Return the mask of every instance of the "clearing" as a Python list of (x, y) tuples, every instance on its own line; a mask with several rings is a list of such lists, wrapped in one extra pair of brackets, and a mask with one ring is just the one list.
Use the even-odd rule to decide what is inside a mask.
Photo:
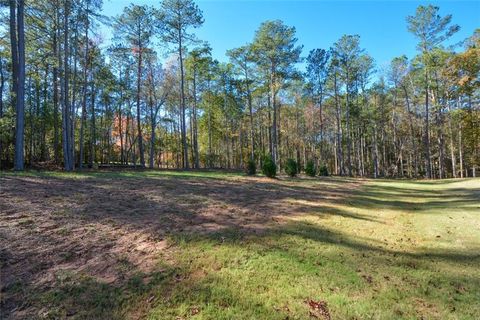
[(282, 178), (275, 180), (223, 172), (124, 171), (70, 174), (54, 172), (0, 173), (0, 318), (5, 319), (350, 319), (476, 319), (480, 313), (480, 179), (429, 181), (378, 180), (337, 178)]

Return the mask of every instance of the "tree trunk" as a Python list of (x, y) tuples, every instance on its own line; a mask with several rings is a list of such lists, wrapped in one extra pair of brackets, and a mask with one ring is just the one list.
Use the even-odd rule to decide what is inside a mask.
[[(3, 117), (3, 99), (4, 87), (5, 79), (3, 67), (3, 58), (0, 57), (0, 122)], [(3, 141), (1, 137), (0, 138), (0, 169), (3, 169)]]
[(193, 125), (193, 141), (194, 157), (195, 169), (199, 169), (200, 165), (199, 164), (199, 155), (198, 138), (197, 117), (197, 102), (196, 81), (196, 70), (194, 70), (193, 79), (193, 121), (192, 119)]
[(140, 163), (141, 167), (145, 167), (145, 163), (143, 143), (143, 139), (141, 125), (141, 108), (140, 103), (141, 83), (142, 61), (142, 51), (143, 49), (141, 45), (139, 45), (138, 50), (139, 50), (137, 76), (137, 92), (136, 96), (137, 112), (137, 117), (136, 115), (137, 120), (138, 142), (139, 151), (140, 155)]
[(347, 152), (348, 174), (351, 178), (352, 174), (352, 167), (351, 154), (352, 148), (350, 132), (350, 114), (349, 93), (349, 87), (348, 83), (349, 79), (348, 74), (347, 72), (347, 77), (346, 98), (346, 126), (347, 146)]
[(412, 111), (411, 113), (410, 102), (408, 92), (406, 87), (404, 85), (403, 87), (406, 101), (408, 118), (410, 130), (410, 135), (412, 147), (412, 156), (414, 164), (414, 177), (418, 177), (418, 168), (416, 144), (415, 133), (413, 124)]
[(452, 164), (452, 172), (453, 178), (457, 178), (456, 165), (456, 158), (454, 146), (454, 141), (452, 125), (452, 121), (451, 108), (449, 108), (449, 112), (448, 123), (449, 127), (450, 143), (451, 160)]
[(156, 112), (154, 111), (153, 90), (154, 90), (153, 71), (152, 67), (150, 65), (150, 75), (149, 98), (150, 120), (151, 131), (150, 134), (150, 147), (149, 164), (149, 168), (152, 169), (154, 168), (154, 160), (155, 140), (156, 136), (155, 132), (156, 126)]
[(95, 90), (95, 83), (94, 79), (92, 79), (91, 86), (91, 93), (90, 110), (91, 114), (90, 121), (91, 119), (90, 130), (90, 143), (89, 148), (90, 146), (89, 155), (89, 167), (92, 168), (94, 163), (96, 162), (96, 123), (95, 102), (95, 98), (96, 94)]
[(373, 153), (374, 171), (374, 178), (378, 178), (379, 173), (378, 164), (378, 153), (377, 134), (377, 127), (375, 123), (374, 125), (374, 142)]
[(337, 164), (339, 168), (339, 173), (342, 177), (344, 175), (343, 160), (342, 136), (341, 127), (341, 114), (340, 105), (338, 99), (337, 76), (336, 70), (334, 73), (334, 88), (335, 94), (336, 116), (336, 125), (337, 147)]
[(72, 131), (70, 127), (72, 125), (71, 120), (71, 114), (69, 98), (69, 28), (69, 21), (70, 5), (69, 0), (66, 0), (64, 8), (65, 9), (64, 18), (64, 61), (63, 66), (64, 70), (63, 89), (62, 123), (64, 164), (64, 169), (67, 171), (73, 171), (73, 160), (71, 134)]
[(459, 126), (458, 142), (459, 156), (460, 174), (461, 178), (464, 178), (463, 163), (463, 151), (462, 132), (462, 127), (461, 122)]
[(188, 148), (186, 134), (186, 104), (185, 99), (184, 76), (183, 55), (182, 38), (181, 29), (178, 29), (178, 34), (179, 44), (178, 48), (180, 69), (181, 87), (180, 95), (181, 113), (181, 133), (183, 152), (183, 165), (184, 169), (188, 169), (189, 167)]
[(254, 132), (254, 128), (253, 113), (252, 98), (251, 94), (249, 80), (248, 71), (246, 68), (245, 73), (245, 77), (247, 88), (247, 102), (249, 110), (250, 130), (250, 155), (251, 161), (255, 161), (255, 153)]
[(428, 93), (429, 89), (428, 78), (428, 70), (429, 69), (425, 68), (425, 82), (426, 80), (425, 89), (425, 131), (424, 135), (425, 153), (425, 159), (426, 175), (428, 179), (432, 179), (432, 167), (430, 153), (430, 144), (429, 121), (429, 100)]
[(83, 80), (83, 92), (82, 107), (80, 128), (79, 151), (79, 168), (82, 169), (85, 160), (84, 151), (84, 128), (86, 120), (87, 98), (88, 75), (88, 71), (89, 63), (88, 65), (89, 57), (88, 55), (89, 51), (89, 18), (88, 11), (89, 7), (88, 6), (89, 2), (87, 0), (86, 12), (87, 12), (86, 16), (85, 39), (85, 44), (84, 57)]
[(211, 169), (212, 165), (212, 134), (211, 115), (211, 111), (209, 108), (208, 117), (208, 145), (209, 149), (208, 154), (208, 164)]
[[(118, 104), (117, 114), (117, 118), (119, 130), (120, 144), (120, 163), (123, 164), (125, 163), (124, 154), (124, 149), (123, 126), (123, 122), (122, 107), (124, 100), (123, 92), (123, 88), (121, 84), (119, 88), (120, 92), (120, 100)], [(119, 79), (121, 83), (122, 80), (122, 74), (120, 69)]]
[(24, 22), (24, 0), (10, 0), (10, 31), (12, 58), (12, 72), (15, 112), (16, 110), (15, 141), (14, 164), (14, 169), (20, 171), (24, 170), (24, 147), (25, 105), (25, 99), (24, 95), (25, 85), (25, 45)]
[(276, 82), (274, 71), (273, 72), (274, 67), (272, 65), (272, 68), (270, 80), (270, 85), (271, 93), (270, 95), (273, 112), (272, 133), (271, 132), (272, 138), (272, 150), (271, 155), (275, 164), (278, 166), (277, 159), (278, 152), (277, 147), (278, 149), (277, 140), (277, 114), (276, 97), (275, 80)]
[[(59, 98), (58, 85), (58, 78), (59, 74), (57, 65), (55, 62), (53, 69), (52, 75), (53, 79), (53, 114), (54, 136), (53, 142), (54, 152), (54, 158), (55, 164), (59, 164), (60, 162), (59, 132), (58, 125), (58, 102)], [(56, 1), (56, 5), (55, 20), (53, 36), (53, 55), (55, 59), (57, 59), (58, 64), (61, 64), (61, 59), (59, 51), (58, 45), (60, 18), (58, 1)]]

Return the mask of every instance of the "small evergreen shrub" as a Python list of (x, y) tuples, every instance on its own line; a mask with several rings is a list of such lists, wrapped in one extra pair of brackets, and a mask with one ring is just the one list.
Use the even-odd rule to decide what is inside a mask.
[(263, 174), (268, 177), (273, 178), (276, 176), (277, 167), (271, 156), (266, 156), (264, 159), (262, 169)]
[(249, 159), (247, 163), (247, 165), (246, 169), (247, 175), (255, 175), (256, 173), (256, 164), (254, 160), (250, 159)]
[(322, 176), (329, 176), (328, 170), (326, 166), (324, 165), (320, 167), (319, 171), (319, 175)]
[(289, 177), (294, 177), (296, 176), (298, 171), (298, 167), (296, 161), (292, 159), (287, 159), (285, 167), (285, 171), (287, 175), (291, 176)]
[(315, 164), (313, 160), (309, 160), (306, 165), (305, 169), (305, 173), (309, 176), (314, 177), (316, 174), (316, 169)]

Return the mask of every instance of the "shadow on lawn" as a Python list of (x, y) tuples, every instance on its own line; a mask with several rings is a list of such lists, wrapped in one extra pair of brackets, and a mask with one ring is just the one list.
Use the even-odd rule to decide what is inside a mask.
[[(257, 250), (271, 250), (270, 243), (288, 237), (307, 239), (324, 246), (332, 245), (342, 247), (352, 252), (357, 259), (349, 258), (341, 261), (354, 271), (359, 259), (372, 260), (385, 268), (395, 268), (395, 257), (414, 260), (417, 266), (426, 258), (460, 265), (480, 260), (477, 252), (454, 253), (446, 251), (434, 251), (414, 253), (389, 250), (372, 241), (303, 222), (292, 222), (288, 225), (274, 223), (278, 218), (307, 214), (313, 214), (319, 217), (337, 216), (367, 222), (384, 223), (373, 216), (355, 213), (339, 208), (346, 203), (362, 208), (373, 209), (425, 210), (429, 208), (469, 205), (478, 200), (478, 191), (454, 189), (456, 200), (438, 201), (433, 192), (422, 192), (429, 199), (419, 204), (404, 199), (419, 195), (411, 191), (392, 187), (380, 188), (365, 186), (358, 189), (359, 183), (355, 180), (333, 178), (301, 181), (293, 188), (287, 180), (272, 181), (256, 178), (231, 181), (223, 179), (203, 179), (181, 175), (182, 179), (146, 174), (140, 178), (128, 175), (97, 175), (92, 180), (88, 174), (82, 179), (42, 176), (30, 177), (0, 176), (0, 184), (7, 186), (0, 193), (0, 243), (4, 249), (0, 252), (3, 301), (1, 305), (5, 317), (28, 318), (46, 308), (53, 312), (52, 317), (103, 318), (123, 318), (117, 311), (128, 309), (125, 303), (134, 301), (143, 309), (134, 312), (148, 312), (152, 305), (164, 303), (158, 292), (170, 297), (169, 303), (178, 304), (181, 296), (171, 290), (185, 290), (192, 295), (201, 291), (208, 300), (208, 292), (211, 288), (207, 280), (190, 278), (188, 265), (162, 264), (144, 271), (142, 265), (128, 264), (129, 272), (112, 270), (108, 263), (120, 263), (126, 257), (141, 258), (141, 254), (135, 254), (137, 237), (147, 237), (139, 244), (154, 246), (168, 238), (187, 243), (208, 242), (214, 245), (225, 243), (241, 247), (245, 241), (258, 244)], [(252, 302), (262, 307), (259, 301), (245, 300), (223, 283), (225, 294), (247, 309)], [(282, 250), (300, 263), (305, 258), (293, 249), (282, 249), (275, 245), (272, 250)], [(98, 276), (104, 267), (112, 274), (111, 282), (105, 283)], [(479, 281), (445, 274), (456, 281)], [(123, 234), (136, 234), (128, 239), (131, 243), (124, 243)], [(103, 264), (97, 255), (106, 253), (108, 257)], [(395, 197), (384, 192), (395, 192)]]
[[(416, 213), (428, 211), (431, 213), (440, 213), (452, 209), (470, 208), (476, 205), (480, 210), (480, 188), (476, 189), (464, 188), (451, 188), (443, 190), (410, 190), (403, 188), (388, 186), (375, 186), (367, 185), (362, 188), (352, 191), (350, 197), (346, 200), (352, 205), (360, 208), (371, 209), (387, 209), (412, 212)], [(410, 183), (425, 184), (430, 182), (408, 182)]]

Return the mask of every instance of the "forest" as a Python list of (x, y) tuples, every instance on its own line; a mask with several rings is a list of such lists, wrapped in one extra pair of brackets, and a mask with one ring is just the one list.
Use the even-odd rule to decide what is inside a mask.
[[(460, 29), (451, 15), (440, 16), (438, 7), (432, 5), (420, 6), (401, 22), (417, 41), (417, 56), (408, 57), (399, 52), (387, 67), (378, 66), (363, 46), (359, 34), (345, 34), (328, 48), (318, 48), (305, 53), (294, 28), (279, 20), (267, 20), (259, 25), (250, 42), (227, 51), (229, 62), (220, 62), (212, 57), (210, 44), (195, 36), (195, 30), (204, 23), (203, 12), (192, 0), (165, 0), (155, 6), (130, 4), (119, 16), (109, 17), (102, 15), (102, 0), (64, 0), (46, 1), (12, 0), (2, 2), (2, 35), (0, 41), (0, 157), (2, 169), (61, 168), (67, 171), (104, 166), (193, 169), (208, 168), (237, 169), (262, 167), (265, 161), (273, 162), (281, 173), (294, 160), (298, 172), (311, 165), (333, 175), (365, 177), (453, 178), (475, 176), (480, 162), (480, 30), (472, 30), (472, 35), (461, 43), (447, 46), (449, 38)], [(113, 38), (107, 41), (99, 36), (100, 25), (113, 29)]]

